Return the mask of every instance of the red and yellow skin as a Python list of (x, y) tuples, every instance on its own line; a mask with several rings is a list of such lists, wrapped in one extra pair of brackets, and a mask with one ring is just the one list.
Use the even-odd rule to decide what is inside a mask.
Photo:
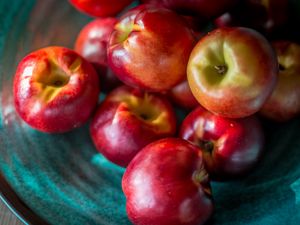
[(100, 79), (100, 83), (105, 84), (100, 90), (104, 92), (107, 92), (122, 84), (119, 80), (108, 67), (107, 60), (107, 48), (110, 36), (113, 30), (115, 25), (118, 21), (118, 19), (111, 17), (107, 17), (109, 18), (97, 19), (87, 24), (80, 32), (76, 40), (75, 45), (75, 51), (78, 53), (91, 63), (93, 64), (98, 74)]
[(197, 16), (197, 17), (202, 19), (203, 20), (209, 20), (220, 15), (224, 13), (234, 6), (238, 1), (239, 0), (142, 0), (143, 3), (159, 4), (169, 9), (174, 10), (179, 13), (184, 15)]
[(175, 13), (166, 9), (145, 6), (141, 5), (129, 12), (121, 18), (119, 23), (116, 25), (111, 37), (108, 49), (108, 61), (110, 66), (116, 75), (127, 85), (140, 88), (149, 91), (157, 92), (166, 91), (172, 88), (185, 79), (186, 75), (186, 67), (190, 53), (195, 43), (195, 38), (192, 31), (181, 17)]
[(56, 133), (69, 131), (80, 126), (87, 121), (97, 104), (99, 92), (99, 82), (98, 77), (92, 65), (72, 50), (61, 47), (47, 47), (28, 54), (19, 64), (14, 79), (14, 87), (13, 91), (14, 95), (15, 109), (23, 120), (33, 128), (43, 132)]
[(209, 33), (199, 41), (193, 50), (190, 57), (187, 69), (187, 75), (189, 84), (192, 92), (197, 100), (203, 107), (212, 112), (221, 116), (232, 118), (239, 118), (251, 115), (259, 111), (275, 87), (278, 71), (278, 64), (275, 52), (269, 42), (260, 34), (254, 30), (247, 28), (236, 27), (234, 28), (219, 28)]
[(202, 225), (209, 219), (213, 211), (213, 204), (209, 179), (204, 163), (201, 151), (195, 146), (182, 139), (176, 138), (167, 138), (152, 143), (148, 145), (134, 158), (125, 171), (122, 181), (122, 188), (126, 198), (126, 208), (127, 214), (132, 223), (136, 225)]
[(135, 155), (146, 145), (158, 139), (174, 135), (176, 131), (176, 121), (175, 114), (171, 105), (163, 96), (155, 94), (147, 93), (143, 91), (126, 86), (121, 86), (109, 93), (104, 101), (99, 107), (90, 125), (90, 133), (93, 141), (98, 151), (104, 155), (108, 159), (114, 163), (124, 167), (126, 167)]
[(200, 105), (193, 95), (188, 84), (187, 80), (184, 80), (186, 81), (182, 82), (173, 88), (168, 92), (168, 96), (172, 101), (175, 104), (185, 109), (192, 109)]
[(288, 41), (277, 41), (272, 43), (273, 46), (277, 54), (279, 64), (279, 68), (278, 80), (274, 90), (271, 95), (267, 100), (260, 112), (264, 117), (280, 122), (284, 122), (296, 117), (300, 114), (300, 49), (300, 45), (296, 43)]
[(213, 179), (220, 180), (224, 180), (236, 178), (246, 174), (255, 166), (263, 152), (264, 136), (261, 125), (256, 117), (253, 116), (240, 119), (230, 119), (218, 116), (204, 109), (203, 107), (199, 106), (185, 118), (181, 126), (179, 136), (184, 139), (200, 147), (207, 170)]
[(133, 1), (131, 0), (69, 0), (72, 5), (77, 9), (82, 12), (90, 16), (95, 17), (105, 17), (114, 16), (120, 12)]

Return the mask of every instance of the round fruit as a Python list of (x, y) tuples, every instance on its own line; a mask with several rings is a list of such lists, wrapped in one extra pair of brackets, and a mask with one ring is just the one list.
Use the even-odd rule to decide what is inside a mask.
[(202, 107), (198, 107), (185, 118), (182, 124), (179, 136), (199, 146), (202, 151), (207, 170), (213, 179), (224, 180), (239, 177), (249, 172), (255, 166), (263, 152), (264, 136), (261, 126), (257, 118), (253, 116), (239, 119), (229, 119), (213, 114)]
[(260, 110), (262, 106), (270, 95), (274, 88), (276, 83), (278, 71), (278, 65), (276, 55), (273, 49), (267, 40), (260, 33), (248, 28), (234, 27), (236, 28), (220, 28), (213, 31), (200, 40), (193, 50), (190, 57), (187, 69), (188, 81), (192, 92), (200, 104), (208, 110), (221, 116), (235, 118), (246, 117)]
[(132, 161), (126, 170), (122, 180), (122, 187), (127, 200), (126, 204), (126, 208), (129, 219), (136, 225), (147, 225), (151, 224), (160, 225), (200, 225), (205, 223), (211, 215), (213, 211), (213, 206), (208, 175), (205, 169), (201, 151), (195, 146), (182, 139), (166, 138), (155, 142), (146, 146)]
[(43, 132), (65, 132), (80, 126), (88, 120), (98, 101), (99, 89), (99, 82), (98, 77), (92, 65), (72, 50), (61, 47), (48, 47), (36, 51), (29, 54), (20, 62), (14, 78), (14, 100), (16, 110), (22, 119), (32, 127)]
[(100, 152), (111, 161), (125, 168), (132, 159), (143, 147), (152, 142), (161, 138), (174, 135), (176, 128), (176, 118), (172, 107), (168, 101), (162, 96), (157, 94), (149, 93), (140, 90), (125, 86), (121, 86), (111, 92), (101, 104), (98, 109), (91, 123), (90, 132), (94, 143), (99, 152)]

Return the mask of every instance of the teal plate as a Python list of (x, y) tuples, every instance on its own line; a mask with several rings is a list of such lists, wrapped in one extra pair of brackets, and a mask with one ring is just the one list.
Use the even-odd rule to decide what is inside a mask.
[[(29, 224), (78, 225), (129, 225), (125, 210), (125, 198), (121, 189), (121, 180), (124, 169), (113, 165), (105, 159), (95, 150), (88, 133), (88, 125), (69, 133), (53, 135), (45, 134), (35, 131), (22, 122), (16, 114), (13, 106), (12, 89), (13, 76), (18, 62), (28, 53), (33, 50), (50, 45), (59, 45), (71, 47), (80, 28), (91, 19), (79, 13), (70, 6), (67, 1), (57, 0), (0, 0), (0, 147), (0, 192), (11, 207), (24, 222)], [(264, 123), (266, 132), (266, 151), (262, 160), (252, 174), (240, 180), (226, 183), (212, 183), (216, 208), (215, 213), (210, 223), (217, 225), (236, 225), (240, 224), (265, 225), (300, 224), (300, 119), (298, 118), (290, 122), (283, 124)]]

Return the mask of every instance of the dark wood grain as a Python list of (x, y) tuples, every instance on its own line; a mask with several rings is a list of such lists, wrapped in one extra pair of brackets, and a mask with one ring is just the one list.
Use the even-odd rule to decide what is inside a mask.
[[(49, 224), (37, 215), (29, 208), (27, 206), (18, 196), (14, 191), (9, 184), (2, 175), (0, 172), (0, 197), (12, 207), (18, 216), (19, 215), (25, 221), (29, 224), (32, 225), (47, 225)], [(2, 225), (1, 222), (0, 225)]]
[(9, 209), (0, 199), (0, 224), (3, 225), (23, 225), (25, 224), (21, 222)]

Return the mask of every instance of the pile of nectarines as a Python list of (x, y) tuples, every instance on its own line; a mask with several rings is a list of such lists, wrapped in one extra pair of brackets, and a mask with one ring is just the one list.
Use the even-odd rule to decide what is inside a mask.
[[(197, 225), (205, 223), (213, 213), (213, 201), (210, 180), (223, 181), (243, 176), (250, 172), (263, 154), (264, 144), (264, 134), (260, 121), (261, 117), (283, 122), (298, 116), (300, 111), (300, 46), (289, 37), (288, 0), (277, 0), (144, 0), (135, 7), (129, 7), (133, 0), (69, 0), (81, 12), (98, 18), (86, 25), (79, 34), (73, 50), (57, 46), (52, 46), (32, 52), (19, 63), (14, 80), (14, 98), (16, 110), (22, 119), (33, 128), (43, 132), (54, 133), (67, 132), (80, 126), (90, 120), (90, 134), (97, 150), (113, 163), (126, 168), (122, 181), (122, 188), (127, 200), (126, 208), (129, 219), (136, 225)], [(174, 107), (190, 112), (179, 125)], [(105, 99), (99, 103), (100, 90), (106, 94)]]

